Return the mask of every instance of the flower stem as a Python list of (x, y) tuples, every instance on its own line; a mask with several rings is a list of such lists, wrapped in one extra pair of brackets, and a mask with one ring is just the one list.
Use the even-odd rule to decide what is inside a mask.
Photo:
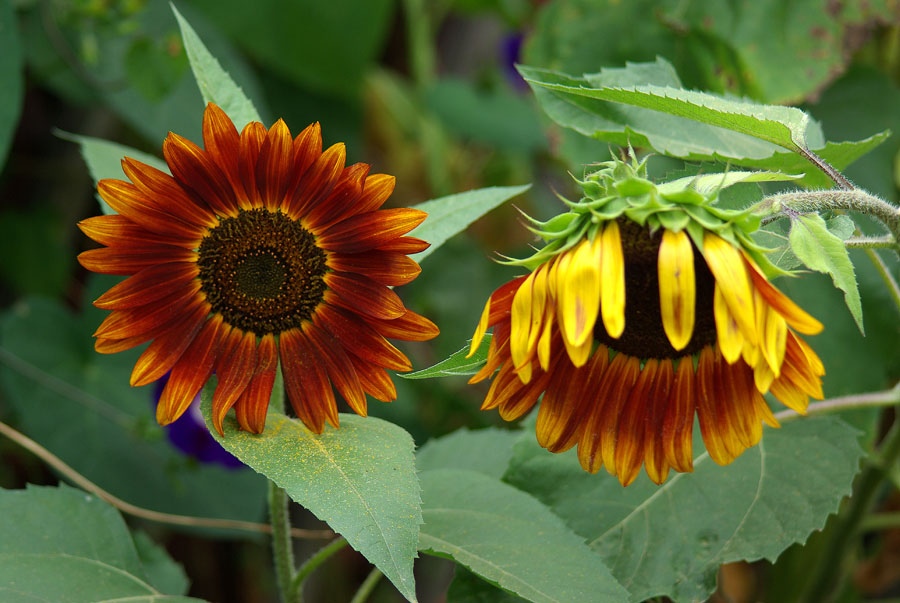
[(344, 548), (348, 543), (343, 537), (339, 537), (325, 546), (304, 562), (294, 577), (289, 589), (293, 593), (295, 601), (302, 601), (302, 590), (305, 580), (323, 563), (338, 551)]
[(895, 529), (900, 527), (900, 511), (893, 512), (873, 513), (861, 521), (860, 528), (860, 532), (869, 532), (890, 529)]
[(900, 209), (885, 201), (860, 189), (846, 190), (798, 191), (768, 196), (758, 206), (774, 215), (764, 217), (764, 222), (774, 220), (784, 207), (797, 212), (820, 212), (834, 210), (844, 210), (862, 213), (878, 219), (888, 228), (893, 238), (890, 246), (900, 250)]
[(272, 539), (273, 557), (276, 575), (282, 601), (286, 603), (293, 603), (298, 600), (294, 595), (292, 584), (294, 577), (294, 564), (292, 542), (290, 537), (289, 500), (284, 490), (271, 481), (268, 485), (270, 522), (272, 527)]
[(895, 242), (892, 235), (884, 235), (882, 236), (854, 236), (844, 241), (844, 245), (848, 248), (891, 248), (895, 247)]
[[(23, 447), (49, 465), (70, 481), (86, 491), (92, 493), (124, 513), (147, 520), (172, 525), (178, 525), (203, 528), (248, 531), (260, 533), (271, 533), (271, 525), (244, 521), (187, 516), (160, 512), (136, 506), (113, 495), (85, 477), (41, 445), (4, 423), (0, 421), (0, 434)], [(330, 530), (307, 530), (292, 528), (290, 533), (293, 538), (319, 539), (330, 538), (335, 534)]]
[(839, 582), (846, 575), (843, 566), (848, 553), (854, 548), (854, 541), (860, 533), (863, 522), (874, 502), (875, 497), (887, 473), (887, 468), (892, 466), (900, 456), (900, 422), (896, 420), (878, 450), (860, 475), (855, 486), (855, 491), (849, 502), (848, 506), (838, 519), (810, 581), (801, 601), (819, 602), (832, 600), (839, 591)]
[[(895, 404), (900, 404), (900, 382), (893, 388), (885, 391), (856, 394), (838, 397), (810, 404), (807, 410), (807, 416), (865, 408), (891, 406)], [(775, 414), (776, 419), (781, 422), (793, 421), (804, 416), (792, 410), (785, 410)]]
[(377, 585), (380, 579), (383, 575), (381, 571), (377, 568), (373, 568), (355, 594), (350, 603), (364, 603)]
[(842, 173), (827, 162), (811, 151), (803, 147), (798, 146), (795, 150), (813, 164), (836, 184), (840, 189), (847, 190), (853, 190), (854, 186)]
[(869, 257), (882, 279), (891, 296), (896, 309), (900, 313), (900, 286), (894, 278), (884, 261), (874, 249), (866, 249), (865, 252)]

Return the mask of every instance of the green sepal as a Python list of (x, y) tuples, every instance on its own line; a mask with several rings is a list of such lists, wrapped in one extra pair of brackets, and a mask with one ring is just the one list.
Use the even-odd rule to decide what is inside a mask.
[(658, 213), (653, 216), (655, 218), (668, 230), (675, 232), (679, 232), (686, 228), (691, 219), (689, 215), (683, 211), (677, 210), (673, 211), (663, 211)]

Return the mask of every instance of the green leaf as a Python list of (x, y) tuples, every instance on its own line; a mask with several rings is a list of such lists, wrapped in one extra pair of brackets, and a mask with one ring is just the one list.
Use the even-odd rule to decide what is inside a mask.
[[(161, 159), (153, 155), (138, 150), (131, 147), (102, 139), (74, 134), (57, 130), (57, 135), (66, 140), (77, 143), (80, 147), (81, 153), (93, 180), (95, 188), (100, 180), (109, 178), (113, 179), (128, 180), (121, 167), (121, 162), (124, 157), (130, 157), (156, 168), (164, 172), (169, 173), (168, 165)], [(107, 215), (115, 213), (112, 209), (100, 196), (96, 195), (98, 202), (103, 213)]]
[(422, 370), (410, 373), (398, 373), (398, 376), (407, 379), (425, 379), (439, 377), (473, 375), (486, 363), (491, 337), (487, 333), (472, 358), (467, 358), (469, 351), (469, 345), (455, 352), (448, 358)]
[(793, 218), (789, 238), (790, 245), (794, 254), (810, 269), (830, 275), (835, 285), (844, 292), (845, 302), (861, 333), (864, 333), (861, 302), (855, 272), (847, 250), (840, 237), (829, 231), (823, 218), (817, 214), (807, 214)]
[(133, 532), (134, 545), (143, 567), (143, 571), (149, 583), (161, 592), (184, 595), (188, 592), (190, 582), (182, 566), (171, 558), (163, 547), (155, 542), (146, 532), (139, 530)]
[(451, 237), (462, 231), (477, 219), (506, 201), (528, 190), (531, 185), (495, 187), (484, 188), (451, 195), (420, 203), (415, 208), (425, 211), (429, 214), (426, 220), (408, 235), (424, 239), (432, 244), (428, 249), (410, 257), (420, 262), (432, 253)]
[(58, 488), (29, 486), (24, 490), (0, 490), (0, 576), (0, 598), (5, 601), (29, 601), (38, 600), (67, 602), (121, 599), (155, 601), (198, 601), (192, 598), (167, 596), (148, 583), (132, 539), (124, 522), (116, 510), (93, 495), (62, 485)]
[(19, 121), (24, 93), (24, 69), (22, 52), (13, 2), (3, 0), (0, 4), (0, 82), (3, 82), (3, 92), (0, 96), (0, 169), (4, 165), (7, 154)]
[[(59, 302), (38, 298), (23, 298), (0, 317), (0, 393), (5, 411), (14, 413), (18, 427), (90, 480), (131, 504), (158, 511), (186, 515), (257, 521), (265, 516), (265, 480), (252, 471), (228, 469), (218, 465), (200, 463), (174, 448), (155, 419), (155, 386), (132, 388), (127, 377), (141, 352), (140, 348), (115, 354), (99, 354), (94, 351), (92, 334), (108, 312), (96, 309), (89, 303), (121, 278), (104, 276), (89, 279), (81, 302), (82, 314), (75, 314)], [(229, 531), (224, 535), (246, 537), (248, 533)]]
[(408, 599), (415, 600), (414, 578), (412, 573), (421, 516), (419, 486), (416, 478), (413, 440), (407, 432), (394, 424), (372, 417), (340, 414), (340, 429), (328, 427), (319, 435), (310, 432), (302, 423), (275, 412), (269, 412), (265, 431), (258, 435), (241, 431), (233, 417), (227, 417), (224, 423), (225, 438), (218, 435), (211, 423), (211, 402), (215, 379), (203, 389), (201, 409), (210, 431), (226, 450), (285, 490), (294, 501), (306, 508), (347, 539), (350, 545), (381, 570)]
[(261, 121), (258, 111), (242, 90), (208, 50), (194, 30), (173, 4), (172, 10), (179, 24), (188, 58), (198, 86), (205, 103), (214, 102), (230, 117), (239, 132), (246, 124), (252, 121)]
[(730, 171), (715, 173), (705, 173), (701, 175), (685, 177), (657, 184), (657, 189), (663, 194), (678, 192), (689, 187), (705, 195), (742, 183), (757, 182), (778, 182), (793, 181), (801, 178), (802, 174), (796, 175), (774, 172), (756, 171), (752, 172), (746, 171)]
[(492, 427), (471, 431), (464, 428), (442, 437), (429, 440), (416, 452), (416, 464), (419, 471), (439, 469), (464, 469), (484, 474), (499, 480), (506, 471), (513, 452), (513, 445), (521, 435), (520, 431)]
[(421, 476), (424, 522), (419, 542), (420, 550), (450, 557), (486, 579), (529, 600), (539, 602), (564, 601), (620, 601), (626, 597), (625, 591), (612, 577), (599, 556), (590, 551), (581, 538), (571, 532), (559, 518), (529, 495), (506, 484), (476, 472), (450, 469), (422, 471)]
[[(603, 558), (635, 602), (664, 595), (676, 600), (703, 600), (715, 590), (717, 569), (721, 564), (741, 560), (774, 559), (794, 542), (804, 542), (811, 532), (822, 528), (828, 515), (837, 511), (840, 501), (849, 493), (863, 453), (857, 441), (858, 431), (832, 416), (794, 420), (777, 429), (766, 429), (760, 444), (747, 450), (729, 466), (717, 466), (705, 452), (695, 458), (693, 473), (677, 474), (661, 486), (653, 485), (644, 475), (626, 489), (604, 471), (592, 476), (582, 470), (573, 451), (554, 455), (539, 447), (531, 433), (518, 444), (506, 480), (535, 496), (557, 514)], [(695, 425), (695, 450), (703, 445)]]
[[(826, 143), (818, 125), (799, 109), (764, 105), (684, 90), (670, 64), (658, 57), (654, 63), (628, 63), (624, 69), (606, 68), (599, 73), (576, 77), (550, 70), (522, 66), (518, 69), (529, 82), (544, 111), (557, 123), (587, 136), (621, 145), (648, 147), (663, 154), (695, 161), (717, 161), (764, 170), (807, 174), (798, 182), (807, 187), (829, 187), (832, 182), (804, 158), (797, 154), (792, 135), (796, 135), (821, 157), (840, 170), (884, 141), (890, 133), (883, 132), (857, 142)], [(709, 107), (695, 105), (691, 102), (711, 103)], [(640, 107), (619, 103), (644, 103)], [(664, 91), (671, 92), (674, 98), (664, 97)], [(791, 151), (780, 150), (785, 144)]]
[(522, 602), (522, 598), (510, 593), (483, 579), (463, 566), (455, 566), (454, 575), (445, 599), (454, 603), (507, 603)]

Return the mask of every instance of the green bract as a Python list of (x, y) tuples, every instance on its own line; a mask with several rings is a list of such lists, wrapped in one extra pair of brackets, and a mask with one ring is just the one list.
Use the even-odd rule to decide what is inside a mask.
[(697, 248), (703, 250), (703, 231), (711, 231), (750, 254), (769, 276), (787, 273), (772, 264), (764, 254), (770, 250), (754, 242), (750, 235), (760, 227), (760, 217), (754, 214), (752, 206), (742, 209), (727, 209), (717, 205), (721, 191), (737, 183), (796, 180), (802, 176), (771, 172), (732, 171), (691, 176), (657, 184), (647, 178), (646, 157), (639, 161), (635, 158), (627, 161), (616, 158), (596, 164), (586, 174), (583, 180), (576, 180), (582, 189), (583, 195), (577, 202), (560, 197), (570, 210), (543, 222), (524, 215), (530, 223), (529, 229), (545, 241), (546, 245), (526, 259), (505, 259), (504, 263), (523, 266), (533, 269), (558, 254), (569, 249), (586, 237), (593, 240), (603, 222), (624, 218), (648, 227), (652, 233), (662, 227), (675, 232), (686, 229)]

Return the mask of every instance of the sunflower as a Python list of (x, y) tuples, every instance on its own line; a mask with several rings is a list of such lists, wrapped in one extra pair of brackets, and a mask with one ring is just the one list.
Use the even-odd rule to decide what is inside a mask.
[(79, 223), (81, 230), (104, 247), (83, 252), (78, 259), (85, 268), (98, 273), (130, 275), (93, 302), (99, 308), (113, 310), (95, 331), (97, 352), (114, 353), (151, 341), (138, 360), (131, 375), (132, 386), (148, 385), (172, 371), (157, 404), (157, 421), (165, 426), (179, 418), (214, 372), (218, 379), (212, 402), (213, 423), (221, 435), (224, 415), (234, 406), (241, 429), (262, 433), (268, 405), (279, 364), (290, 403), (300, 420), (313, 432), (322, 433), (325, 422), (339, 426), (335, 390), (359, 415), (367, 415), (367, 394), (386, 403), (397, 396), (387, 370), (410, 371), (409, 359), (384, 338), (425, 341), (439, 333), (433, 322), (407, 309), (390, 287), (409, 283), (421, 270), (408, 255), (428, 248), (428, 242), (404, 235), (421, 223), (427, 215), (416, 209), (380, 209), (395, 187), (392, 175), (370, 174), (368, 164), (345, 165), (345, 145), (337, 143), (323, 152), (319, 123), (311, 124), (294, 139), (282, 119), (267, 130), (260, 122), (250, 122), (240, 134), (223, 110), (210, 102), (203, 117), (204, 149), (171, 132), (162, 147), (171, 175), (127, 157), (121, 163), (128, 180), (100, 180), (97, 192), (117, 214), (89, 218)]
[(692, 439), (695, 412), (709, 456), (718, 464), (727, 464), (762, 438), (762, 423), (779, 426), (763, 396), (767, 391), (791, 409), (804, 413), (810, 396), (821, 399), (822, 362), (798, 334), (817, 334), (823, 326), (773, 286), (760, 266), (775, 271), (748, 235), (759, 223), (750, 212), (716, 208), (717, 187), (705, 194), (695, 178), (657, 186), (646, 179), (645, 165), (614, 160), (581, 182), (586, 196), (567, 213), (533, 229), (551, 242), (528, 260), (513, 262), (532, 267), (531, 273), (500, 286), (489, 298), (471, 343), (470, 357), (480, 345), (488, 328), (493, 327), (486, 365), (470, 380), (472, 384), (494, 376), (481, 409), (498, 408), (502, 418), (513, 421), (528, 412), (544, 394), (537, 414), (536, 434), (540, 445), (556, 453), (576, 446), (581, 467), (594, 474), (603, 466), (626, 486), (636, 478), (643, 464), (652, 482), (663, 483), (670, 468), (684, 473), (693, 470)]

